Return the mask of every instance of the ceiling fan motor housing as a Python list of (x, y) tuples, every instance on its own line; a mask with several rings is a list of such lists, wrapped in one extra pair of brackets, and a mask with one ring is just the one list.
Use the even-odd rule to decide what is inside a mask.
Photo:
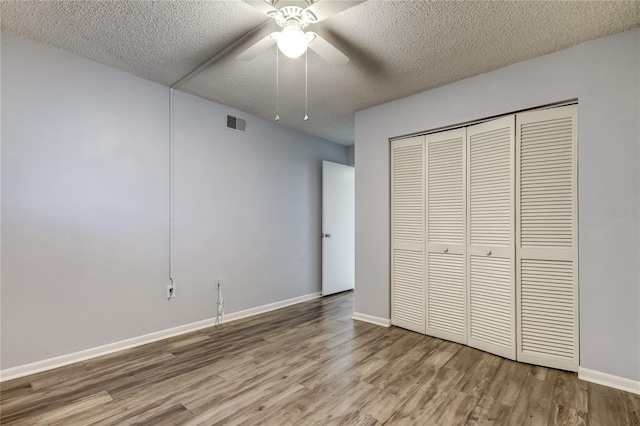
[(309, 10), (294, 6), (286, 6), (282, 8), (268, 13), (268, 15), (274, 19), (279, 26), (286, 27), (288, 22), (293, 20), (298, 23), (300, 29), (303, 29), (310, 24), (317, 22), (316, 16)]
[[(344, 0), (338, 1), (318, 0), (242, 0), (246, 3), (275, 20), (281, 31), (273, 32), (246, 49), (238, 56), (238, 60), (250, 60), (262, 52), (267, 50), (277, 42), (278, 51), (290, 58), (297, 58), (306, 52), (309, 47), (323, 59), (332, 65), (344, 65), (350, 60), (347, 56), (334, 46), (315, 32), (304, 30), (310, 25), (326, 19), (366, 0)], [(303, 4), (309, 5), (304, 8), (291, 3)], [(283, 6), (278, 9), (279, 4)]]

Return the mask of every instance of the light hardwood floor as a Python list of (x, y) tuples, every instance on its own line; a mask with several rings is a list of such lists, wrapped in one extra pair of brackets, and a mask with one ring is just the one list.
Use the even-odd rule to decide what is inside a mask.
[(576, 374), (514, 362), (464, 346), (393, 327), (389, 329), (352, 320), (353, 294), (345, 293), (282, 309), (241, 321), (234, 322), (7, 382), (1, 384), (1, 424), (6, 425), (80, 425), (91, 424), (208, 425), (219, 424), (294, 425), (464, 425), (488, 424), (529, 425), (640, 425), (640, 396), (577, 380)]

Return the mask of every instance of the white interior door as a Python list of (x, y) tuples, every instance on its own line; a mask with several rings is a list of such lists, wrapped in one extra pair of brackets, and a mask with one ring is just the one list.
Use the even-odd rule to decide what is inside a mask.
[(425, 333), (425, 294), (424, 249), (424, 224), (425, 220), (424, 207), (424, 136), (392, 141), (391, 146), (391, 300), (391, 324), (421, 333)]
[(466, 209), (465, 160), (465, 150), (466, 128), (426, 135), (426, 202), (427, 234), (426, 279), (426, 334), (460, 343), (467, 344), (466, 290), (464, 261), (465, 257), (465, 213)]
[(517, 114), (517, 221), (516, 234), (518, 335), (517, 360), (572, 371), (577, 371), (579, 362), (578, 301), (577, 168), (577, 105)]
[(473, 126), (467, 128), (467, 195), (468, 217), (467, 234), (468, 316), (469, 320), (468, 345), (512, 359), (516, 359), (515, 282), (514, 217), (515, 119), (513, 115)]
[(355, 275), (355, 175), (353, 167), (335, 163), (323, 161), (322, 168), (322, 296), (352, 289), (354, 289)]

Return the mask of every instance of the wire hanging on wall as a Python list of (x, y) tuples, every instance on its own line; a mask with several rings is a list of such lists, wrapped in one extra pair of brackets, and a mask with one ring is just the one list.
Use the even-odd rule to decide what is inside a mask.
[(279, 50), (276, 45), (276, 110), (275, 121), (279, 121), (280, 117), (279, 116)]
[(308, 116), (308, 48), (305, 52), (305, 112), (304, 121), (308, 121), (309, 117)]
[(224, 299), (222, 295), (222, 288), (220, 282), (218, 282), (217, 285), (217, 312), (215, 325), (217, 326), (221, 326), (223, 322), (224, 318)]
[(175, 283), (173, 275), (174, 270), (173, 266), (174, 258), (174, 90), (172, 86), (169, 89), (169, 170), (169, 212), (168, 216), (169, 221), (168, 232), (168, 262), (169, 288), (172, 295), (175, 290)]

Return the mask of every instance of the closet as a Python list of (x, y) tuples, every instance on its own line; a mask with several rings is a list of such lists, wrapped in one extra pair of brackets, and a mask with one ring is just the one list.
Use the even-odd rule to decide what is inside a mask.
[(472, 126), (391, 141), (391, 321), (393, 325), (464, 344), (514, 360), (576, 371), (578, 362), (577, 208), (577, 105), (515, 114)]

